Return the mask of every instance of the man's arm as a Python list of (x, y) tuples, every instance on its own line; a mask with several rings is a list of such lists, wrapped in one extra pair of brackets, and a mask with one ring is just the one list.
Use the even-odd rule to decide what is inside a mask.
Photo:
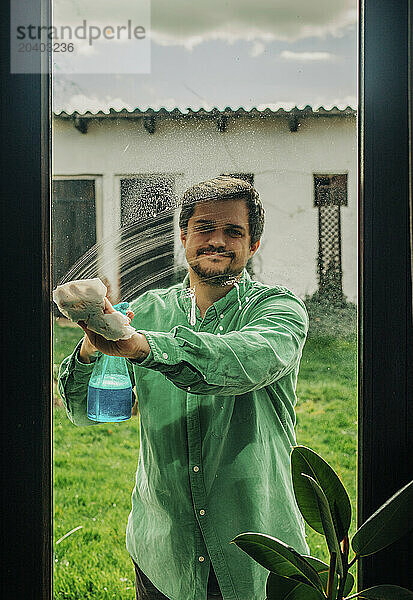
[(173, 383), (178, 387), (199, 394), (239, 395), (267, 386), (289, 373), (298, 365), (308, 330), (308, 318), (304, 305), (293, 295), (267, 292), (251, 311), (249, 322), (238, 331), (232, 331), (218, 336), (210, 333), (196, 332), (189, 328), (181, 326), (176, 327), (168, 333), (142, 331), (150, 348), (150, 353), (144, 360), (138, 359), (140, 366), (160, 371)]
[(97, 355), (98, 351), (96, 347), (92, 345), (86, 334), (83, 339), (82, 343), (79, 349), (78, 356), (79, 361), (85, 364), (90, 364)]
[(250, 311), (248, 323), (238, 331), (231, 331), (218, 337), (214, 334), (194, 331), (188, 327), (177, 326), (169, 332), (139, 331), (128, 340), (110, 341), (91, 331), (81, 323), (91, 343), (105, 354), (127, 358), (143, 367), (159, 371), (178, 387), (203, 395), (237, 395), (265, 387), (291, 372), (298, 365), (308, 329), (308, 317), (303, 303), (290, 293), (270, 289), (263, 293)]
[(58, 379), (58, 389), (66, 410), (68, 418), (77, 426), (84, 426), (98, 424), (87, 418), (87, 397), (88, 385), (94, 366), (93, 359), (93, 355), (96, 351), (90, 354), (88, 358), (89, 362), (85, 363), (79, 359), (79, 352), (84, 340), (77, 345), (72, 354), (64, 359), (60, 365)]

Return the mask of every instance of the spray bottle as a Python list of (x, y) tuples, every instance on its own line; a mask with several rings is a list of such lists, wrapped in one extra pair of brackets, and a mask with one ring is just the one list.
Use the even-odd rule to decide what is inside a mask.
[[(132, 385), (127, 366), (126, 359), (122, 357), (107, 356), (103, 354), (96, 362), (88, 385), (87, 406), (87, 414), (89, 419), (99, 422), (118, 422), (126, 420), (131, 417), (132, 402)], [(114, 309), (125, 314), (129, 304), (124, 302), (114, 306)]]

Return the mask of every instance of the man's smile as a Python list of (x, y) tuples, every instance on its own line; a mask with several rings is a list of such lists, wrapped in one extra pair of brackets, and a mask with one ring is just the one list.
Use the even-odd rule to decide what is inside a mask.
[(230, 258), (228, 255), (224, 255), (219, 253), (209, 252), (205, 252), (207, 253), (203, 253), (200, 255), (216, 258)]
[(202, 256), (205, 255), (209, 257), (218, 258), (232, 258), (232, 254), (228, 253), (219, 252), (211, 250), (207, 251), (207, 250), (203, 251), (198, 252), (198, 256)]

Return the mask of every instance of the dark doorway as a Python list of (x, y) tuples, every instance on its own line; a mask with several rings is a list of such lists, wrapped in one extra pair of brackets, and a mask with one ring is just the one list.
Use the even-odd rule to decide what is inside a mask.
[(96, 220), (95, 183), (94, 179), (62, 179), (53, 181), (52, 189), (53, 193), (52, 210), (53, 233), (52, 237), (53, 241), (52, 281), (54, 288), (78, 259), (86, 253), (90, 248), (96, 244)]

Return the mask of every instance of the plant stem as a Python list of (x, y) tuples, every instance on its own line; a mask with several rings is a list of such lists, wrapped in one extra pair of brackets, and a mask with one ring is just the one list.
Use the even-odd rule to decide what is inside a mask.
[(342, 600), (344, 595), (344, 590), (349, 568), (348, 560), (349, 548), (349, 539), (347, 535), (343, 541), (343, 549), (342, 558), (343, 570), (343, 574), (340, 578), (340, 582), (338, 588), (336, 600)]
[(346, 582), (348, 571), (348, 565), (343, 565), (343, 575), (344, 576), (340, 577), (340, 581), (338, 590), (337, 595), (337, 600), (342, 600), (344, 593), (344, 587)]
[(357, 561), (359, 557), (356, 554), (353, 559), (352, 559), (348, 565), (348, 569), (349, 568)]
[(330, 558), (330, 562), (328, 575), (327, 588), (327, 600), (332, 600), (333, 596), (334, 586), (334, 579), (337, 556), (336, 552), (332, 552)]
[(346, 563), (348, 563), (349, 547), (350, 547), (349, 543), (349, 539), (348, 535), (346, 535), (343, 540), (343, 556), (345, 560)]

